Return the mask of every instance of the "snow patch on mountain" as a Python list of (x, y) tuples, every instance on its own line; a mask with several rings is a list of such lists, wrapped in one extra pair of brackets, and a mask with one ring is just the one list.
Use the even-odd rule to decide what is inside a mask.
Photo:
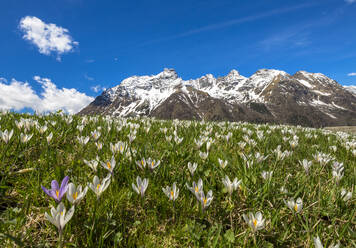
[(356, 95), (356, 86), (344, 86), (345, 89), (352, 93)]

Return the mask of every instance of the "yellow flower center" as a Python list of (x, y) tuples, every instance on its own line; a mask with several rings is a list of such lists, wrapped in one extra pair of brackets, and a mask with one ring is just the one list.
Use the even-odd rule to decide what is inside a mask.
[(60, 214), (63, 215), (63, 211), (62, 210)]
[(107, 162), (107, 166), (110, 170), (111, 168), (111, 163), (109, 162)]
[(123, 149), (123, 147), (121, 145), (120, 148), (121, 152)]
[(60, 191), (56, 190), (56, 195), (58, 199), (59, 196), (59, 192)]
[(76, 200), (78, 196), (78, 192), (75, 192), (73, 195), (73, 199)]
[(154, 162), (151, 162), (151, 166), (154, 167)]
[(144, 165), (144, 161), (142, 159), (141, 164)]
[(254, 227), (258, 226), (257, 225), (257, 220), (255, 218), (253, 221)]
[(197, 191), (198, 193), (199, 189), (196, 185), (195, 190), (196, 193)]
[(171, 192), (171, 196), (173, 199), (174, 195), (174, 192), (172, 190)]
[(207, 202), (207, 198), (204, 198), (203, 203), (204, 203), (204, 207), (205, 206)]
[(294, 209), (297, 213), (298, 210), (298, 206), (299, 205), (295, 204)]
[(99, 187), (102, 185), (98, 184), (97, 186), (97, 190), (99, 190)]

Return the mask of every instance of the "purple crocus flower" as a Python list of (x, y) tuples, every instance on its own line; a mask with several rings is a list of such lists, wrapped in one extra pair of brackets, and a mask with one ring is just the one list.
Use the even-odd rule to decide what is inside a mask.
[(51, 197), (58, 203), (60, 202), (62, 198), (65, 194), (68, 188), (68, 185), (69, 177), (67, 176), (62, 180), (60, 188), (58, 182), (55, 180), (54, 179), (51, 183), (51, 189), (48, 190), (48, 189), (43, 186), (41, 186), (41, 187), (46, 194)]

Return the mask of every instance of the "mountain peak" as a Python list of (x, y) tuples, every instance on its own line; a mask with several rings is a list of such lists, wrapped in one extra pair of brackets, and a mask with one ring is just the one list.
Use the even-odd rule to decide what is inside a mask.
[(164, 70), (156, 76), (160, 77), (158, 78), (171, 79), (177, 79), (178, 77), (178, 76), (176, 72), (173, 68), (164, 68)]

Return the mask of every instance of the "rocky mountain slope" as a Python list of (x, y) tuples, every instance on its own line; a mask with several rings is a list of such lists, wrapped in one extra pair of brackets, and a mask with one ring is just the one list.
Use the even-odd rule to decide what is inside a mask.
[(164, 71), (156, 75), (148, 76), (135, 76), (125, 79), (118, 85), (105, 91), (78, 114), (94, 114), (111, 115), (124, 117), (143, 116), (149, 116), (164, 119), (228, 120), (233, 121), (247, 121), (261, 123), (278, 123), (299, 125), (315, 127), (344, 125), (356, 125), (356, 96), (340, 84), (320, 73), (312, 73), (300, 71), (292, 75), (282, 71), (266, 69), (259, 70), (248, 78), (241, 75), (234, 69), (227, 76), (216, 78), (210, 74), (194, 80), (182, 80), (173, 69), (164, 69)]

